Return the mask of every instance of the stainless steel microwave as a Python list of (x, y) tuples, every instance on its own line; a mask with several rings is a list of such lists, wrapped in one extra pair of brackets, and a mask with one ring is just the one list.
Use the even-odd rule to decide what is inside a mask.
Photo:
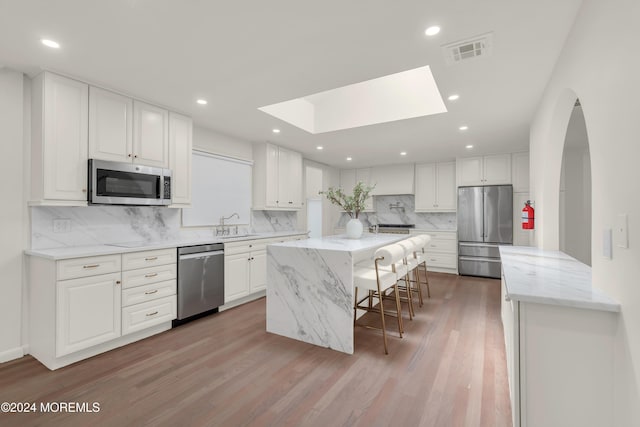
[(89, 159), (88, 182), (88, 204), (135, 205), (141, 206), (154, 205), (169, 205), (171, 201), (171, 171), (167, 169), (126, 163)]

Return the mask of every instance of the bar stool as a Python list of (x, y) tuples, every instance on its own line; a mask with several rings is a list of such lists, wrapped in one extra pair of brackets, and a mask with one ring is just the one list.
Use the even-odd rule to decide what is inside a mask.
[[(354, 319), (354, 326), (357, 326), (356, 319), (358, 309), (364, 310), (370, 312), (380, 312), (381, 328), (367, 327), (382, 330), (384, 348), (385, 354), (388, 354), (387, 338), (386, 334), (385, 315), (390, 315), (393, 313), (386, 313), (383, 304), (383, 297), (386, 290), (394, 288), (395, 299), (396, 303), (396, 313), (400, 338), (402, 338), (403, 329), (399, 293), (397, 285), (397, 278), (396, 265), (401, 262), (404, 256), (404, 251), (402, 247), (394, 244), (377, 249), (374, 256), (374, 265), (372, 266), (368, 263), (360, 263), (355, 266), (353, 275), (355, 288)], [(367, 296), (358, 301), (358, 289), (369, 291)], [(372, 303), (373, 298), (377, 298), (379, 302), (378, 308), (374, 307)], [(364, 301), (368, 301), (366, 306), (361, 305)]]
[[(419, 306), (423, 307), (423, 297), (419, 277), (419, 262), (417, 256), (417, 252), (421, 250), (422, 239), (418, 237), (412, 237), (404, 240), (398, 243), (405, 249), (405, 257), (408, 271), (413, 278), (409, 277), (407, 284), (410, 293), (416, 292), (418, 294)], [(413, 286), (414, 282), (416, 286), (414, 290)]]
[(431, 239), (431, 235), (423, 234), (412, 238), (414, 241), (417, 249), (415, 253), (415, 259), (418, 265), (416, 272), (418, 276), (418, 281), (420, 276), (420, 271), (424, 271), (425, 283), (427, 288), (428, 298), (430, 298), (430, 289), (427, 271), (426, 256), (426, 248), (429, 243)]
[(387, 271), (391, 271), (392, 267), (396, 274), (396, 278), (398, 282), (403, 282), (405, 285), (397, 285), (399, 291), (404, 293), (406, 297), (401, 297), (400, 301), (406, 301), (408, 306), (409, 320), (413, 320), (415, 313), (413, 304), (412, 291), (406, 286), (410, 284), (409, 271), (407, 263), (407, 250), (405, 240), (402, 241), (395, 244), (400, 245), (404, 253), (403, 257), (392, 266), (381, 266), (381, 268)]

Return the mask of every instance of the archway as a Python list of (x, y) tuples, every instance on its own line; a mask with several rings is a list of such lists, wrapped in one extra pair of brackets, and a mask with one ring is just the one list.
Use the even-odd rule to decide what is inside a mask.
[(563, 151), (559, 195), (559, 249), (586, 264), (591, 266), (591, 190), (591, 164), (587, 130), (585, 120), (580, 101), (576, 100), (567, 128)]

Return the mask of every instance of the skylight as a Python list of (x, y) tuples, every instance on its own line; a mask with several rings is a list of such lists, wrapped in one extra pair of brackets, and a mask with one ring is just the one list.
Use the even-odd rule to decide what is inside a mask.
[(328, 132), (448, 112), (446, 108), (429, 67), (429, 65), (418, 68), (353, 84), (295, 99), (258, 108), (262, 111), (313, 134)]

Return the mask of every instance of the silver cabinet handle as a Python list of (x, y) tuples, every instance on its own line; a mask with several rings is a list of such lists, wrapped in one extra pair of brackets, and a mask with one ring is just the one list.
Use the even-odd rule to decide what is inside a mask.
[(152, 257), (146, 257), (145, 260), (147, 261), (151, 261), (156, 260), (159, 258), (156, 256)]
[(154, 311), (156, 312), (146, 314), (147, 317), (153, 316), (159, 313), (157, 312), (159, 311)]
[(149, 295), (154, 294), (158, 292), (157, 288), (156, 290), (150, 291), (145, 292), (146, 295)]
[(158, 275), (157, 271), (156, 273), (151, 273), (145, 274), (145, 277), (148, 278), (154, 277)]
[(91, 265), (84, 265), (83, 268), (85, 269), (89, 269), (96, 268), (100, 266), (100, 264), (95, 264)]

